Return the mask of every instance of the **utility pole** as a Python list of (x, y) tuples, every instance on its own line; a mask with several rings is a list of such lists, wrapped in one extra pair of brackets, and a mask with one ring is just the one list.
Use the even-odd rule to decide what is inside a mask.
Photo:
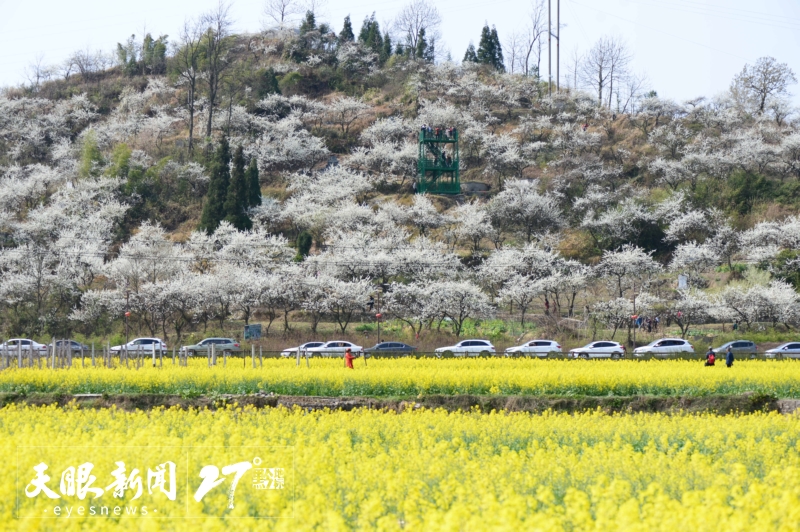
[(551, 96), (552, 92), (551, 88), (552, 84), (552, 75), (551, 71), (552, 55), (551, 51), (552, 43), (551, 44), (552, 38), (551, 13), (551, 0), (548, 0), (548, 95)]
[(560, 90), (560, 0), (557, 0), (557, 14), (556, 45), (556, 87), (558, 93)]
[(129, 296), (130, 292), (126, 287), (126, 304), (124, 316), (125, 316), (125, 328), (126, 344), (127, 344), (129, 340), (128, 335), (129, 337), (128, 330), (128, 319), (130, 315), (129, 306)]

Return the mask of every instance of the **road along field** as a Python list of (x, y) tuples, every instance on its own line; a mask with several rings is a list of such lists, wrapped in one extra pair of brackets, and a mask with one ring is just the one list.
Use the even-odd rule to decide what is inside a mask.
[[(451, 413), (427, 410), (391, 413), (362, 409), (351, 412), (308, 412), (298, 409), (155, 410), (134, 412), (70, 408), (8, 406), (0, 411), (0, 448), (17, 451), (19, 475), (3, 475), (0, 487), (0, 520), (7, 529), (70, 530), (118, 530), (124, 527), (146, 530), (465, 530), (797, 530), (800, 525), (800, 418), (772, 413), (739, 416), (638, 414), (609, 416), (602, 414)], [(96, 480), (91, 486), (107, 488), (119, 460), (139, 469), (144, 483), (153, 459), (175, 461), (179, 483), (173, 501), (145, 484), (142, 497), (134, 499), (134, 484), (117, 499), (108, 487), (98, 498), (63, 495), (58, 486), (64, 465), (91, 461)], [(232, 474), (196, 501), (201, 484), (196, 460), (183, 459), (199, 452), (222, 468), (239, 446), (250, 446), (239, 454), (271, 468), (280, 467), (280, 482), (265, 490), (250, 489), (258, 478), (255, 466), (242, 475), (234, 494), (230, 489)], [(60, 499), (24, 495), (33, 491), (34, 467), (40, 460), (48, 462), (49, 486)], [(225, 451), (191, 446), (225, 446)]]
[(87, 367), (54, 370), (29, 368), (11, 369), (0, 372), (0, 392), (23, 394), (41, 393), (88, 394), (166, 394), (190, 397), (212, 394), (244, 394), (265, 393), (300, 396), (360, 396), (410, 398), (431, 394), (454, 395), (613, 396), (684, 396), (691, 397), (751, 393), (781, 398), (800, 398), (800, 361), (736, 361), (732, 369), (720, 364), (714, 367), (705, 367), (699, 361), (577, 361), (493, 358), (444, 360), (404, 358), (396, 359), (356, 359), (354, 370), (344, 368), (342, 359), (312, 359), (308, 368), (304, 361), (298, 368), (294, 360), (266, 359), (261, 367), (252, 368), (250, 360), (231, 361), (225, 366), (208, 367), (206, 360), (190, 360), (187, 367), (167, 363), (162, 367), (143, 366), (139, 369)]

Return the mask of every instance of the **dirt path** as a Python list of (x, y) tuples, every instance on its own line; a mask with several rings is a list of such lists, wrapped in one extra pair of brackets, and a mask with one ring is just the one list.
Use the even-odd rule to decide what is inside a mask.
[(659, 412), (671, 413), (684, 412), (749, 413), (760, 411), (776, 411), (790, 414), (800, 407), (800, 400), (786, 399), (780, 400), (769, 396), (754, 394), (696, 397), (639, 396), (623, 397), (493, 396), (460, 395), (456, 396), (433, 395), (410, 399), (396, 398), (290, 396), (266, 394), (242, 395), (218, 395), (187, 398), (174, 395), (140, 394), (111, 395), (91, 394), (0, 394), (0, 405), (17, 404), (39, 405), (54, 404), (64, 406), (74, 401), (82, 408), (106, 408), (114, 406), (123, 410), (145, 410), (162, 406), (170, 407), (215, 409), (234, 404), (263, 408), (283, 406), (289, 408), (299, 407), (307, 410), (338, 409), (348, 411), (357, 408), (365, 408), (398, 411), (423, 408), (443, 408), (449, 411), (477, 409), (483, 412), (497, 411), (538, 413), (549, 410), (569, 413), (599, 409), (608, 413)]

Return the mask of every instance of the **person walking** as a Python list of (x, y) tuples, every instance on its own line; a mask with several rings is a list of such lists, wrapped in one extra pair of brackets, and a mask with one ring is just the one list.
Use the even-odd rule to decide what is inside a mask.
[(706, 359), (705, 366), (714, 366), (715, 364), (715, 354), (712, 348), (709, 346), (708, 350), (706, 354)]
[(355, 357), (353, 356), (350, 348), (347, 348), (345, 352), (344, 361), (345, 359), (345, 364), (346, 368), (353, 369), (354, 369), (353, 362), (352, 362)]
[(726, 365), (728, 368), (732, 367), (734, 360), (734, 356), (731, 345), (730, 347), (729, 345), (726, 352)]

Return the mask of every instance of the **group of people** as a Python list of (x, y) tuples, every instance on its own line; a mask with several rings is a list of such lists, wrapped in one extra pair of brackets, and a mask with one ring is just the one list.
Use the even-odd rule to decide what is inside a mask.
[(635, 320), (634, 326), (638, 329), (643, 329), (650, 333), (654, 331), (658, 331), (660, 320), (658, 316), (654, 317), (638, 316)]
[(442, 151), (441, 155), (437, 159), (437, 164), (438, 164), (442, 166), (449, 167), (452, 165), (453, 161), (452, 157), (445, 151)]
[[(705, 366), (714, 366), (716, 361), (716, 355), (710, 346), (706, 355), (706, 359)], [(725, 361), (728, 368), (732, 367), (734, 361), (734, 357), (733, 352), (731, 346), (728, 346), (726, 352)]]
[(425, 137), (431, 137), (439, 139), (443, 138), (443, 136), (446, 138), (455, 138), (457, 132), (456, 127), (450, 127), (444, 128), (436, 127), (434, 128), (425, 124), (421, 126), (421, 130)]

